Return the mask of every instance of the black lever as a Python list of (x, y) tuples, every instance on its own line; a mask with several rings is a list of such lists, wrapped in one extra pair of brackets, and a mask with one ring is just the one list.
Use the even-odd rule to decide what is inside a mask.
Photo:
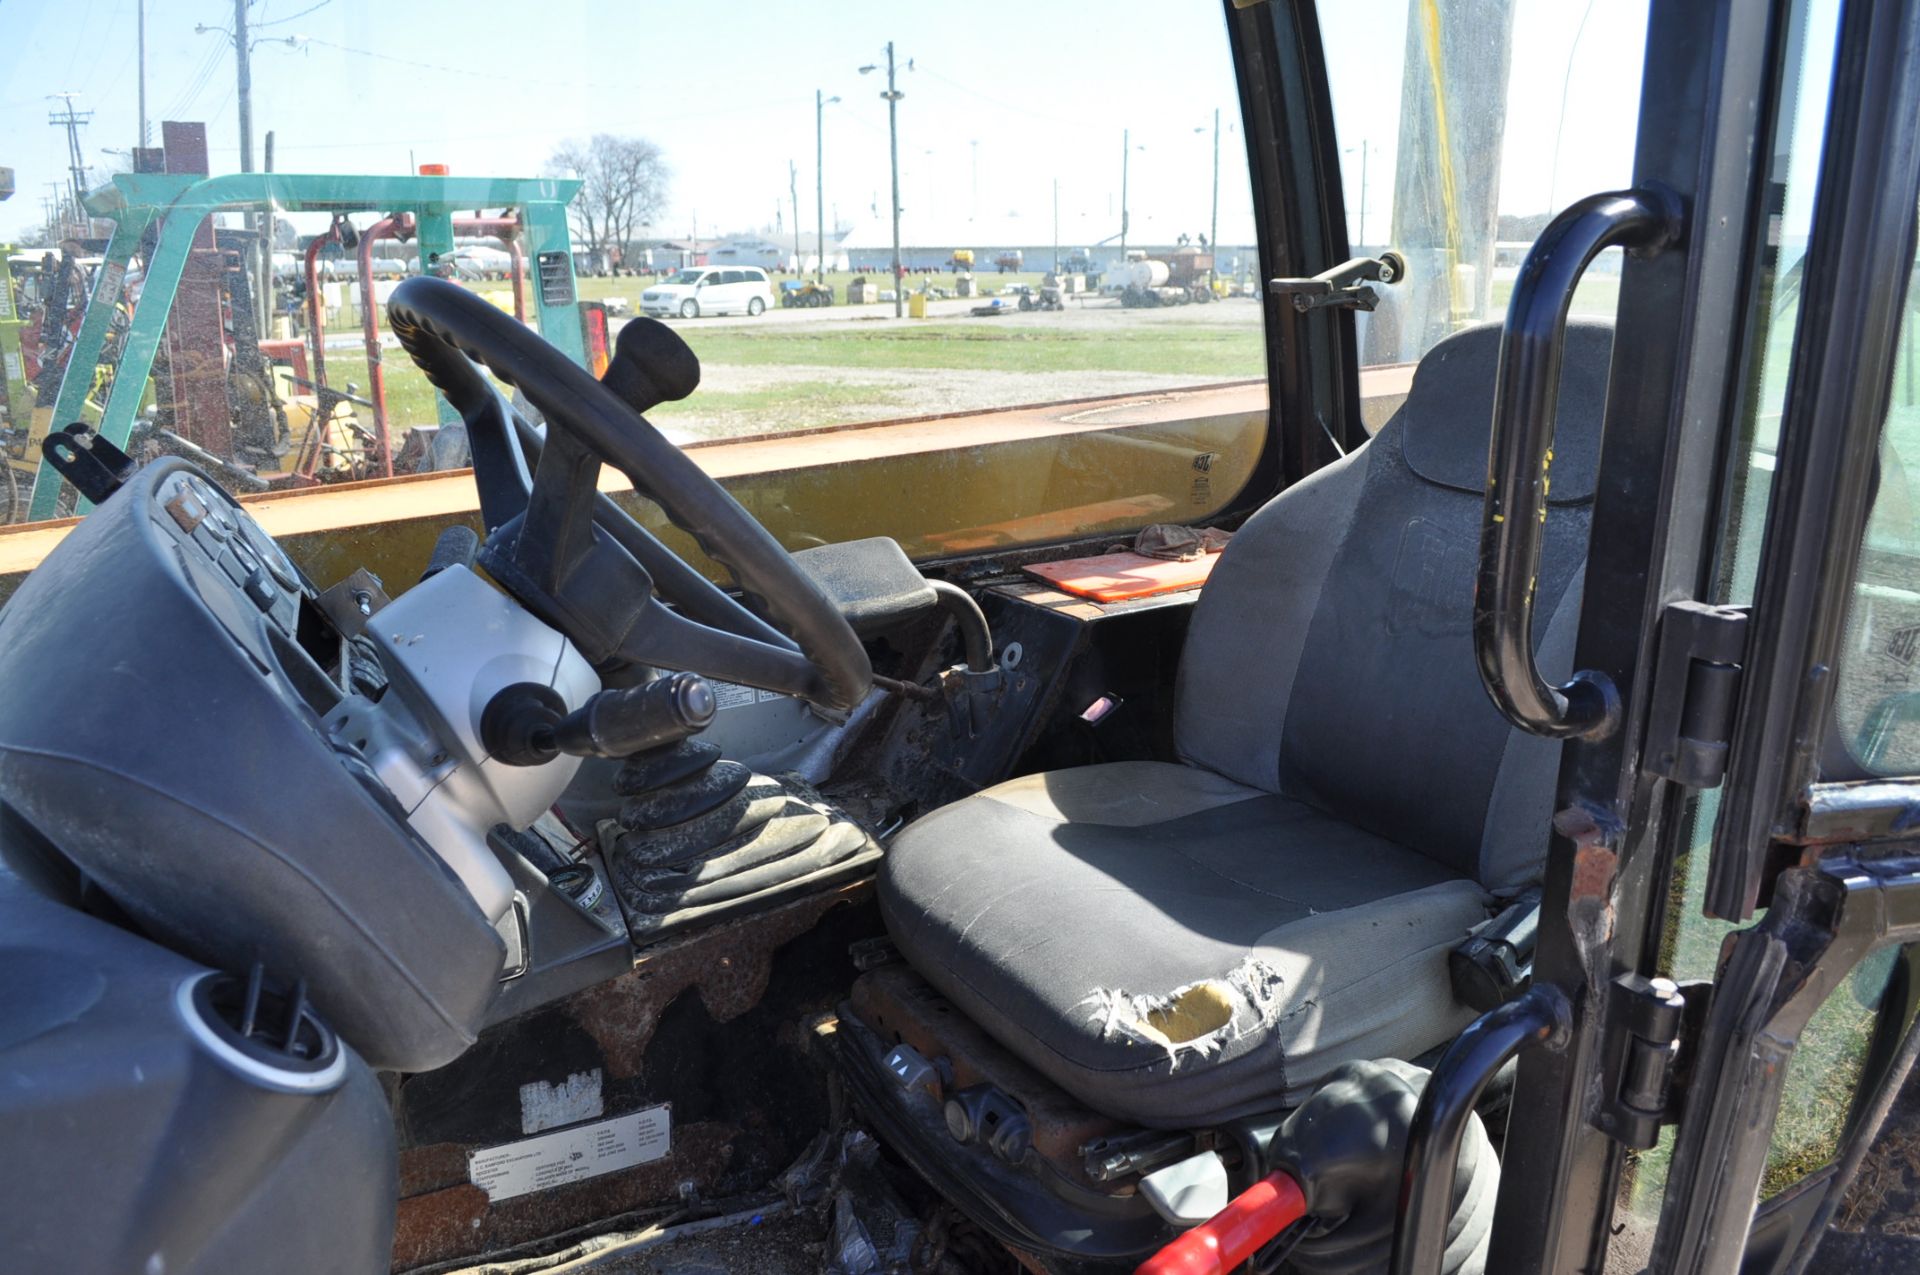
[(1377, 307), (1378, 295), (1370, 283), (1395, 284), (1405, 275), (1404, 259), (1397, 253), (1389, 251), (1377, 258), (1357, 257), (1310, 278), (1282, 278), (1269, 281), (1269, 291), (1276, 295), (1289, 296), (1295, 311), (1303, 313), (1322, 308), (1349, 308), (1371, 312)]
[(74, 422), (48, 435), (42, 442), (42, 452), (47, 462), (89, 502), (98, 505), (117, 492), (136, 467), (128, 455), (82, 422)]
[[(533, 477), (533, 487), (514, 553), (521, 567), (545, 595), (557, 596), (566, 577), (590, 549), (601, 459), (566, 431), (549, 431)], [(602, 383), (637, 411), (644, 412), (662, 402), (685, 398), (699, 385), (699, 360), (682, 337), (655, 319), (637, 318), (622, 328)]]
[(422, 582), (450, 567), (458, 565), (471, 569), (476, 562), (481, 542), (477, 533), (463, 523), (446, 527), (438, 536), (427, 567), (420, 578)]
[(635, 410), (644, 414), (660, 403), (685, 399), (699, 386), (701, 371), (698, 358), (680, 334), (656, 319), (641, 317), (629, 321), (618, 334), (613, 355), (600, 381)]
[(483, 712), (480, 730), (481, 741), (493, 759), (515, 766), (538, 766), (563, 754), (575, 756), (623, 757), (677, 742), (700, 732), (712, 722), (719, 703), (711, 685), (699, 675), (682, 671), (627, 688), (597, 692), (572, 714), (565, 713), (563, 701), (552, 688), (536, 683), (515, 683), (496, 693)]

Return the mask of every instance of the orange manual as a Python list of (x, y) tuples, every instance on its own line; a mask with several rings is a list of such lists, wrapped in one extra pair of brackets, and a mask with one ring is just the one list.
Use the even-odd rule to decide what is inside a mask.
[(1172, 561), (1130, 552), (1122, 552), (1026, 566), (1025, 571), (1066, 592), (1104, 602), (1118, 602), (1197, 588), (1205, 582), (1219, 554), (1210, 552), (1190, 561)]

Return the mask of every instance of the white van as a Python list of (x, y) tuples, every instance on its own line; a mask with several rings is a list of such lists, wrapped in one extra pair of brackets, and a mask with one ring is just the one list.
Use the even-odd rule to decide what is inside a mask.
[(689, 267), (681, 270), (650, 287), (642, 294), (641, 307), (645, 314), (653, 316), (676, 315), (683, 318), (694, 318), (706, 314), (743, 313), (758, 316), (774, 302), (773, 290), (765, 270), (754, 267)]

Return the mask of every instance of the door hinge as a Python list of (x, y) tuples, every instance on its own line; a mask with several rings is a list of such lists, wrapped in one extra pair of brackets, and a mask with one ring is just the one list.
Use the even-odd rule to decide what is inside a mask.
[(1652, 695), (1642, 764), (1646, 772), (1696, 789), (1718, 786), (1725, 774), (1731, 726), (1741, 684), (1748, 618), (1745, 607), (1714, 606), (1694, 601), (1669, 603), (1662, 615), (1657, 643)]
[(1655, 1146), (1661, 1126), (1678, 1122), (1684, 1102), (1686, 1073), (1691, 1056), (1690, 1043), (1697, 1038), (1711, 984), (1703, 981), (1682, 986), (1669, 979), (1625, 972), (1611, 983), (1601, 1102), (1592, 1123), (1605, 1134), (1628, 1147), (1643, 1150)]

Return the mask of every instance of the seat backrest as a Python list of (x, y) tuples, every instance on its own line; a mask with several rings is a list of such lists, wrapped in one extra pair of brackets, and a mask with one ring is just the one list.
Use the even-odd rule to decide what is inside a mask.
[[(1539, 879), (1559, 746), (1511, 729), (1494, 708), (1479, 680), (1471, 639), (1473, 593), (1500, 327), (1489, 324), (1463, 330), (1440, 343), (1421, 360), (1404, 405), (1368, 444), (1278, 495), (1246, 522), (1216, 566), (1195, 611), (1180, 671), (1175, 742), (1181, 758), (1261, 789), (1293, 796), (1444, 863), (1495, 891), (1514, 890)], [(1544, 543), (1536, 586), (1535, 653), (1549, 678), (1567, 676), (1577, 622), (1611, 346), (1610, 324), (1575, 321), (1567, 332)]]

